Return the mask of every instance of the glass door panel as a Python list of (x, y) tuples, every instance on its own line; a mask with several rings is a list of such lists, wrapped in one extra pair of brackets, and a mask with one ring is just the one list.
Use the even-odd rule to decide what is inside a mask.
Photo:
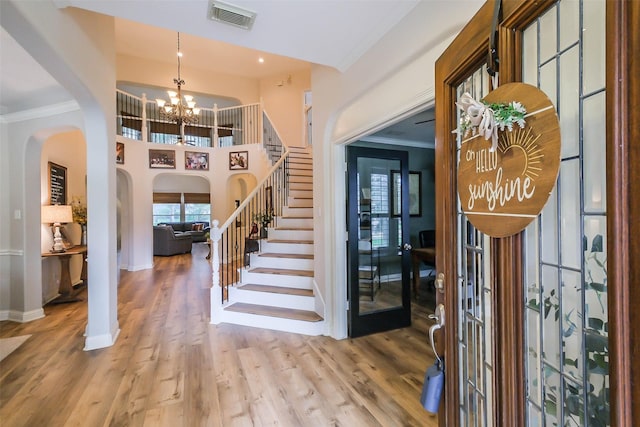
[[(349, 333), (351, 337), (410, 325), (409, 275), (410, 253), (403, 243), (408, 241), (408, 232), (402, 224), (408, 224), (408, 158), (406, 152), (354, 147), (348, 147), (349, 200), (348, 204), (349, 224), (350, 324)], [(400, 199), (402, 209), (397, 210), (398, 204)]]

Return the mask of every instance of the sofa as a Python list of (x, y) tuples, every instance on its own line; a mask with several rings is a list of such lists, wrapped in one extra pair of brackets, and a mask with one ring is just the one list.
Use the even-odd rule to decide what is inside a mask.
[(205, 221), (200, 221), (196, 222), (170, 222), (158, 224), (161, 225), (170, 226), (173, 230), (176, 235), (182, 234), (186, 234), (191, 236), (194, 242), (206, 242), (207, 238), (206, 233), (210, 230), (209, 226), (209, 222)]
[(168, 226), (153, 226), (153, 240), (154, 256), (169, 256), (178, 254), (191, 253), (193, 240), (191, 235), (185, 233), (175, 234), (172, 228)]

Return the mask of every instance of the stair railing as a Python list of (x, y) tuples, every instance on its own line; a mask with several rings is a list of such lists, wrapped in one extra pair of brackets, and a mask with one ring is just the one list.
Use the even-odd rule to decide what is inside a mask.
[(212, 254), (210, 260), (213, 266), (211, 296), (211, 322), (216, 324), (215, 319), (219, 319), (218, 311), (228, 299), (229, 287), (241, 281), (242, 269), (249, 265), (250, 254), (259, 250), (266, 238), (265, 234), (269, 228), (277, 226), (278, 219), (282, 216), (283, 208), (287, 203), (288, 191), (288, 149), (284, 146), (284, 152), (273, 166), (268, 174), (236, 209), (230, 216), (225, 223), (218, 227), (219, 221), (214, 220), (210, 232)]
[(178, 128), (176, 123), (167, 120), (161, 115), (160, 110), (155, 101), (147, 99), (145, 93), (138, 97), (116, 88), (116, 101), (117, 135), (146, 142), (176, 144), (180, 135), (186, 144), (201, 147), (227, 147), (237, 145), (254, 144), (261, 143), (261, 131), (262, 107), (259, 103), (223, 108), (219, 108), (215, 103), (213, 108), (200, 108), (200, 115), (197, 123)]

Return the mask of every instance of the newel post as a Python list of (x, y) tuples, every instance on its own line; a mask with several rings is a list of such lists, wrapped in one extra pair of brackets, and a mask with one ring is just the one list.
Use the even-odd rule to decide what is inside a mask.
[(142, 93), (141, 104), (142, 102), (141, 124), (141, 138), (142, 142), (148, 142), (147, 119), (147, 102), (146, 93)]
[(222, 296), (223, 289), (220, 283), (220, 279), (219, 268), (220, 264), (219, 249), (219, 242), (221, 238), (220, 228), (218, 228), (219, 222), (218, 220), (213, 220), (210, 232), (210, 243), (212, 251), (211, 261), (212, 265), (212, 286), (210, 292), (210, 302), (211, 306), (210, 321), (211, 324), (218, 324), (221, 322)]

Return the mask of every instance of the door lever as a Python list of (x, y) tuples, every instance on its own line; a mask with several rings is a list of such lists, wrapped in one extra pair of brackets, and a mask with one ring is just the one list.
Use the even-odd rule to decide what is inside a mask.
[(438, 304), (435, 310), (435, 313), (428, 316), (431, 319), (436, 320), (436, 323), (429, 328), (429, 333), (430, 341), (432, 348), (437, 360), (442, 364), (444, 364), (437, 351), (434, 340), (434, 332), (439, 329), (443, 327), (445, 323), (444, 306), (443, 304)]

